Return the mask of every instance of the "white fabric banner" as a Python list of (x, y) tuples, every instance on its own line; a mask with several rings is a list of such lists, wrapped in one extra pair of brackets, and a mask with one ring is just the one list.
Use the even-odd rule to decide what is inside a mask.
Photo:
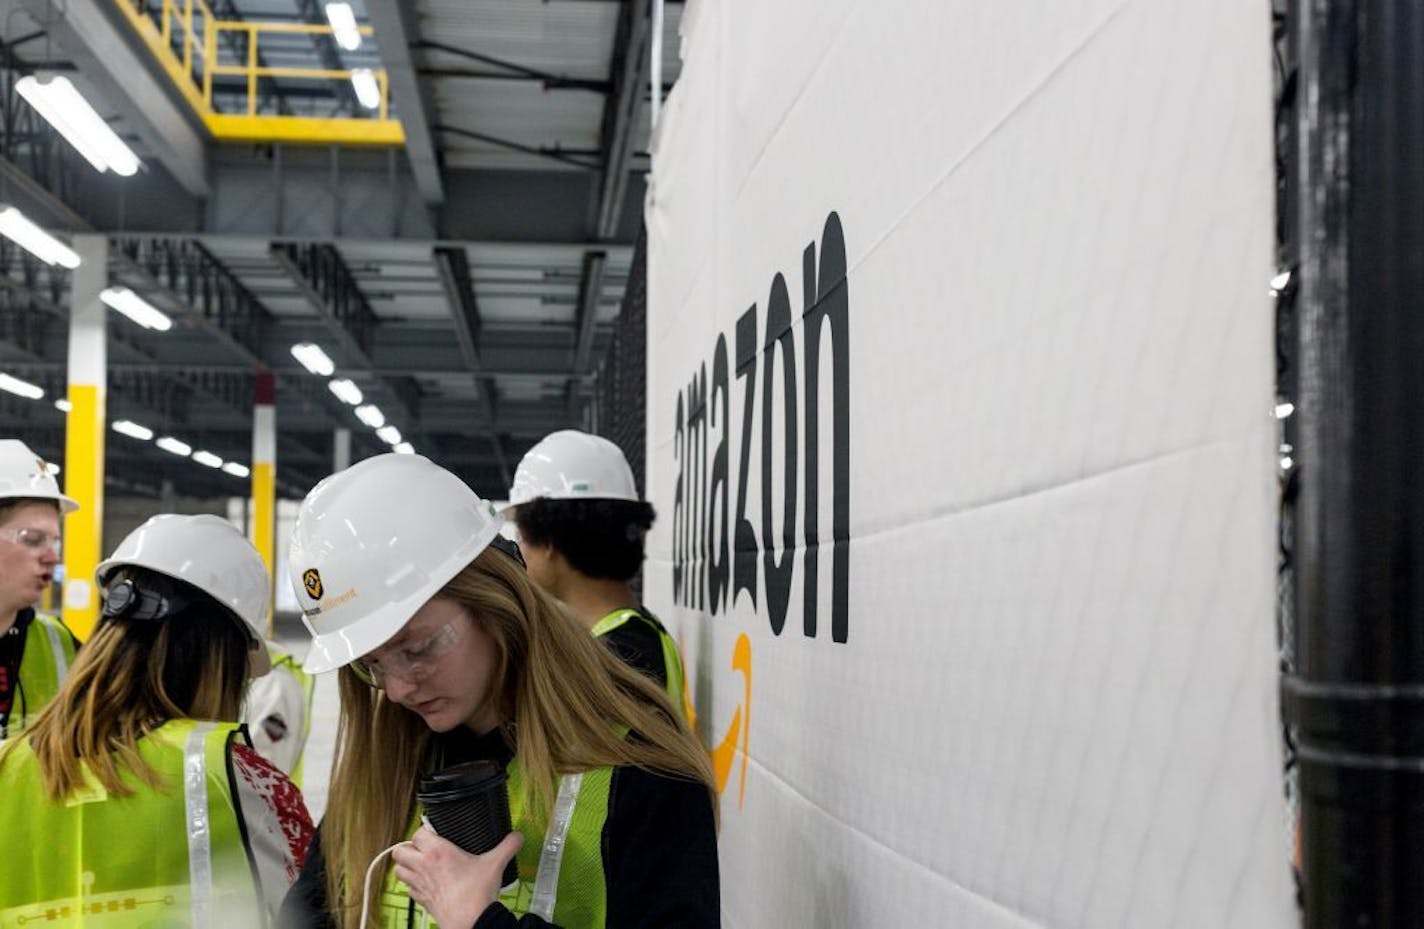
[(1258, 6), (1227, 0), (1026, 0), (1016, 3), (703, 0), (684, 13), (684, 68), (659, 125), (649, 197), (648, 494), (659, 510), (645, 574), (647, 600), (682, 641), (699, 721), (722, 782), (723, 919), (728, 927), (1155, 927), (1265, 929), (1293, 925), (1276, 692), (1272, 305), (1272, 137), (1269, 18)]

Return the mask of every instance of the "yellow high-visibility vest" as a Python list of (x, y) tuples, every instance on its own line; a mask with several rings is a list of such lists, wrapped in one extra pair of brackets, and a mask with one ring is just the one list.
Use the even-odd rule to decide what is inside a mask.
[(0, 756), (0, 831), (12, 848), (31, 852), (7, 856), (0, 882), (0, 929), (54, 925), (87, 929), (133, 929), (161, 925), (193, 927), (262, 926), (266, 920), (252, 868), (230, 773), (231, 740), (241, 727), (233, 723), (179, 720), (168, 722), (139, 741), (139, 755), (159, 773), (166, 788), (157, 791), (126, 772), (123, 779), (136, 790), (129, 796), (112, 796), (95, 780), (63, 802), (53, 802), (45, 793), (37, 759), (27, 739), (12, 740)]

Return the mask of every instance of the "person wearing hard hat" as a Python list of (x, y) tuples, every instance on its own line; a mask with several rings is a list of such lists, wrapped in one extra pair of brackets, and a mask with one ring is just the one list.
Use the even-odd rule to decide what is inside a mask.
[(685, 706), (684, 668), (674, 639), (646, 607), (642, 606), (631, 585), (644, 560), (644, 537), (656, 517), (652, 505), (640, 499), (629, 463), (619, 448), (606, 438), (574, 430), (560, 430), (545, 437), (524, 456), (516, 471), (505, 515), (514, 521), (531, 578), (563, 604), (621, 658), (665, 687), (675, 706)]
[[(291, 578), (313, 639), (304, 666), (316, 674), (340, 668), (341, 720), (327, 810), (302, 872), (282, 908), (279, 926), (357, 929), (366, 922), (388, 928), (424, 926), (431, 916), (445, 929), (559, 926), (568, 929), (683, 927), (713, 929), (720, 924), (714, 779), (707, 754), (664, 690), (619, 660), (529, 578), (513, 543), (500, 536), (501, 517), (456, 476), (420, 456), (389, 454), (369, 458), (320, 482), (301, 504), (289, 551)], [(508, 774), (513, 831), (488, 852), (471, 855), (422, 824), (417, 795), (421, 774), (476, 760)], [(516, 858), (518, 878), (501, 890), (503, 870)]]
[(23, 731), (58, 691), (76, 655), (77, 640), (58, 618), (36, 613), (34, 607), (53, 581), (59, 559), (61, 515), (78, 510), (78, 503), (61, 493), (45, 462), (18, 439), (0, 440), (0, 740)]
[(304, 749), (309, 733), (311, 712), (314, 693), (314, 679), (302, 669), (300, 664), (291, 653), (269, 641), (266, 645), (272, 667), (271, 672), (252, 681), (245, 696), (242, 719), (248, 727), (253, 746), (269, 761), (289, 776), (294, 783), (301, 785)]
[(95, 573), (103, 598), (99, 621), (58, 694), (29, 729), (0, 748), (0, 833), (24, 860), (8, 856), (0, 886), (0, 927), (49, 922), (58, 914), (74, 914), (73, 926), (95, 913), (95, 925), (259, 926), (267, 924), (299, 869), (313, 829), (298, 789), (248, 745), (237, 721), (244, 685), (270, 667), (259, 635), (269, 600), (270, 582), (259, 554), (234, 526), (215, 516), (155, 516), (126, 537)]

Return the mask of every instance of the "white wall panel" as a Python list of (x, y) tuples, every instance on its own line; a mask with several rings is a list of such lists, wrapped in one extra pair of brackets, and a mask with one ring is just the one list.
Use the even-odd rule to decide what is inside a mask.
[[(649, 494), (661, 514), (650, 541), (646, 599), (683, 640), (700, 722), (722, 775), (724, 921), (730, 927), (1283, 927), (1291, 924), (1275, 688), (1272, 309), (1268, 301), (1273, 217), (1268, 15), (1230, 0), (1018, 3), (723, 0), (688, 4), (683, 72), (659, 125), (649, 197)], [(818, 410), (817, 531), (807, 544), (807, 427)], [(846, 326), (842, 344), (820, 326), (817, 402), (808, 402), (811, 324), (827, 309)], [(835, 474), (836, 404), (847, 411), (846, 471)], [(836, 628), (837, 556), (844, 562), (843, 627)], [(847, 381), (835, 385), (835, 357), (847, 359)], [(782, 543), (788, 497), (793, 548)]]

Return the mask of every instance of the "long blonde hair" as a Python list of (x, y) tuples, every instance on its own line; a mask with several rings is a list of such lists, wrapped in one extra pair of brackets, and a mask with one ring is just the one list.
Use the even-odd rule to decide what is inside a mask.
[[(629, 765), (704, 784), (715, 813), (714, 781), (708, 755), (662, 688), (623, 663), (531, 581), (511, 556), (488, 548), (436, 594), (464, 605), (495, 643), (496, 660), (490, 689), (506, 740), (513, 746), (523, 772), (524, 804), (538, 820), (546, 822), (560, 774), (605, 766)], [(340, 672), (341, 716), (322, 843), (326, 856), (328, 901), (339, 928), (354, 929), (359, 918), (360, 889), (368, 864), (381, 850), (405, 838), (415, 814), (415, 794), (421, 770), (433, 761), (433, 736), (420, 717), (363, 683), (348, 667)], [(389, 867), (387, 862), (374, 886), (379, 888)], [(623, 739), (619, 725), (638, 735)]]
[[(159, 620), (104, 619), (82, 647), (61, 689), (32, 726), (21, 735), (33, 745), (47, 795), (56, 802), (66, 798), (85, 784), (86, 770), (111, 794), (124, 797), (135, 791), (122, 775), (127, 771), (149, 788), (165, 789), (159, 774), (139, 756), (138, 740), (171, 719), (237, 720), (247, 675), (248, 641), (238, 619), (210, 600)], [(0, 752), (0, 766), (9, 752)]]

